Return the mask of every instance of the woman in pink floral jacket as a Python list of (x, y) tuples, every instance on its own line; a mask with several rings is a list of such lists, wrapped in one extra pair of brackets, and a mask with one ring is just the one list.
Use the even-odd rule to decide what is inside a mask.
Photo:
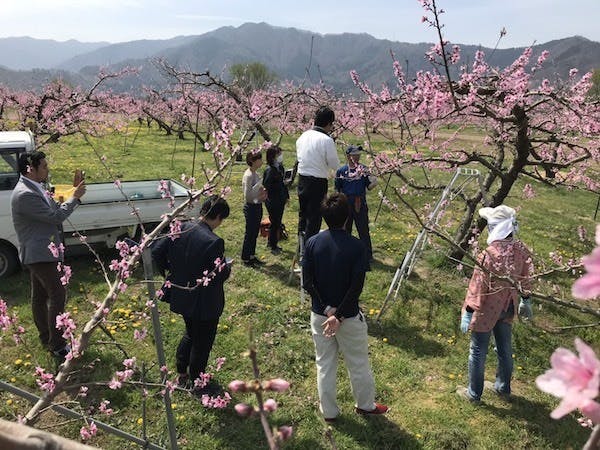
[[(532, 265), (530, 252), (524, 244), (513, 236), (517, 229), (515, 209), (503, 205), (493, 208), (482, 208), (478, 214), (488, 221), (488, 247), (478, 256), (478, 264), (471, 278), (462, 310), (461, 329), (465, 332), (472, 330), (469, 357), (469, 385), (458, 389), (457, 394), (471, 401), (479, 403), (484, 387), (485, 363), (491, 334), (494, 334), (497, 351), (498, 365), (495, 384), (491, 388), (499, 395), (508, 401), (511, 392), (510, 383), (513, 369), (512, 350), (512, 322), (516, 310), (522, 318), (531, 318), (532, 312), (528, 296), (531, 286)], [(522, 295), (520, 304), (518, 297)]]

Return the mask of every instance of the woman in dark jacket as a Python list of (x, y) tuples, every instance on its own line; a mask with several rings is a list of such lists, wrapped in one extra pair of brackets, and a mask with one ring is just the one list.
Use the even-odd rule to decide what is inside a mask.
[(277, 244), (285, 205), (289, 197), (288, 189), (284, 181), (284, 177), (285, 171), (282, 162), (283, 158), (281, 148), (277, 146), (272, 146), (267, 150), (266, 157), (268, 166), (265, 170), (263, 176), (263, 185), (267, 192), (268, 196), (265, 203), (269, 214), (270, 224), (268, 240), (268, 245), (272, 253), (276, 255), (280, 253), (281, 249)]

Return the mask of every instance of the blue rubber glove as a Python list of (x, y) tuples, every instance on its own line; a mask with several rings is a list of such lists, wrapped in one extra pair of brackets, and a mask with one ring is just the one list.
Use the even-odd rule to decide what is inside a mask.
[(473, 313), (474, 312), (468, 312), (466, 311), (462, 314), (461, 319), (460, 328), (463, 333), (467, 333), (468, 332), (470, 323), (472, 319)]
[(518, 309), (518, 313), (519, 317), (523, 320), (531, 320), (533, 317), (533, 311), (531, 302), (530, 298), (525, 298), (521, 297)]

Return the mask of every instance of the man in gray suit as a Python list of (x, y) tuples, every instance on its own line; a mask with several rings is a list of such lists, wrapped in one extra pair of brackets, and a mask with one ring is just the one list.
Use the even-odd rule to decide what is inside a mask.
[(34, 321), (39, 332), (40, 341), (57, 357), (63, 359), (70, 350), (60, 331), (56, 329), (56, 316), (63, 313), (66, 299), (66, 289), (60, 280), (61, 276), (57, 264), (63, 261), (62, 248), (62, 223), (73, 211), (86, 191), (84, 180), (79, 180), (71, 198), (62, 204), (57, 204), (41, 184), (47, 181), (49, 171), (44, 152), (36, 151), (20, 155), (18, 163), (21, 176), (11, 196), (11, 205), (13, 222), (19, 244), (19, 257), (30, 273), (32, 309)]

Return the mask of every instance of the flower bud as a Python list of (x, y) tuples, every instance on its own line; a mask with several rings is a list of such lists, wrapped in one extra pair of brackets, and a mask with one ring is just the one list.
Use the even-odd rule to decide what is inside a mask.
[(280, 426), (278, 430), (277, 437), (279, 440), (284, 441), (289, 439), (292, 435), (293, 431), (293, 427), (289, 426)]
[(270, 390), (278, 392), (282, 392), (286, 391), (289, 387), (290, 383), (285, 380), (278, 378), (276, 379), (269, 380), (265, 383), (264, 387), (266, 390)]
[(275, 411), (277, 408), (277, 403), (274, 399), (270, 398), (263, 403), (263, 407), (265, 411), (271, 412)]
[(246, 383), (243, 381), (239, 380), (235, 380), (231, 382), (230, 382), (228, 386), (231, 391), (234, 392), (246, 392), (247, 388)]
[(250, 405), (243, 403), (239, 403), (234, 406), (235, 411), (242, 417), (247, 417), (251, 416), (254, 412), (254, 408)]

